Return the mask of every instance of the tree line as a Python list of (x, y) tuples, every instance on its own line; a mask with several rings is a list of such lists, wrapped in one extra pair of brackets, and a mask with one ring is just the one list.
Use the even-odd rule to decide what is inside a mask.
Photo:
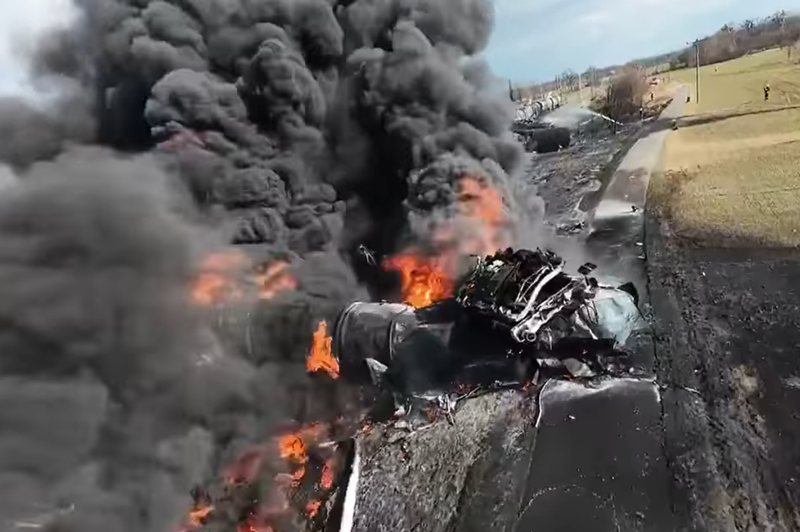
[(695, 66), (697, 54), (701, 66), (730, 60), (749, 54), (776, 47), (786, 49), (790, 61), (795, 48), (800, 41), (800, 15), (789, 15), (784, 11), (779, 11), (773, 15), (760, 20), (748, 19), (737, 25), (732, 23), (726, 24), (714, 34), (698, 40), (699, 55), (692, 45), (671, 56), (669, 62), (671, 70)]
[[(731, 23), (726, 24), (715, 33), (698, 40), (700, 65), (712, 64), (737, 58), (752, 53), (776, 47), (785, 49), (790, 60), (794, 59), (793, 54), (800, 60), (800, 53), (796, 49), (800, 44), (800, 15), (790, 15), (782, 10), (770, 16), (760, 19), (747, 19), (739, 24)], [(581, 73), (568, 69), (550, 81), (511, 89), (511, 99), (516, 100), (526, 97), (536, 97), (551, 91), (573, 91), (583, 88), (593, 88), (607, 85), (611, 78), (625, 75), (633, 68), (641, 71), (655, 68), (659, 71), (672, 70), (695, 66), (697, 54), (693, 44), (681, 50), (633, 61), (625, 65), (616, 65), (600, 68), (590, 67)]]

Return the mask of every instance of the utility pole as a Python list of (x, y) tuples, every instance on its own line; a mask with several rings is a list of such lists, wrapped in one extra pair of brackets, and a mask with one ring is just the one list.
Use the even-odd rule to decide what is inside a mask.
[(699, 103), (699, 96), (700, 92), (699, 83), (700, 56), (700, 40), (696, 40), (693, 44), (695, 48), (695, 63), (696, 63), (695, 67), (696, 79), (696, 103), (700, 104)]
[(700, 48), (699, 41), (695, 41), (696, 55), (696, 102), (699, 106), (700, 83), (699, 80), (700, 58)]

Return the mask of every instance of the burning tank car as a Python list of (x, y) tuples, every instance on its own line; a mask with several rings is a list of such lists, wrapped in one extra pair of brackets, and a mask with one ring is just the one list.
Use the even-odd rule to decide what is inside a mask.
[(508, 249), (491, 256), (479, 258), (458, 285), (453, 297), (421, 309), (398, 303), (353, 303), (340, 314), (333, 332), (333, 353), (341, 366), (343, 378), (365, 383), (370, 382), (391, 393), (400, 409), (411, 397), (434, 401), (449, 409), (457, 398), (475, 391), (524, 386), (534, 380), (539, 372), (565, 373), (576, 379), (627, 371), (626, 354), (622, 348), (629, 337), (642, 323), (635, 289), (630, 284), (619, 287), (604, 286), (588, 275), (596, 268), (591, 264), (584, 264), (575, 276), (565, 273), (563, 260), (552, 252)]
[[(623, 345), (641, 323), (635, 290), (630, 286), (609, 287), (588, 276), (595, 267), (586, 263), (573, 275), (566, 273), (564, 261), (552, 252), (508, 249), (487, 257), (477, 258), (457, 285), (452, 297), (421, 309), (400, 303), (354, 302), (341, 312), (327, 341), (338, 365), (336, 374), (364, 393), (355, 417), (309, 425), (276, 440), (288, 449), (286, 461), (273, 465), (260, 446), (240, 459), (224, 474), (226, 482), (198, 491), (195, 508), (203, 529), (189, 528), (197, 532), (224, 532), (262, 529), (281, 530), (348, 531), (353, 527), (360, 474), (359, 438), (375, 421), (386, 422), (385, 428), (395, 430), (390, 438), (445, 420), (454, 424), (458, 413), (453, 410), (461, 399), (505, 388), (525, 388), (539, 377), (565, 376), (571, 379), (590, 379), (596, 376), (630, 372)], [(278, 478), (262, 472), (256, 479), (254, 467), (281, 473), (293, 483), (261, 483), (258, 478)], [(376, 269), (381, 261), (364, 249), (365, 262)], [(284, 501), (276, 514), (271, 501)]]

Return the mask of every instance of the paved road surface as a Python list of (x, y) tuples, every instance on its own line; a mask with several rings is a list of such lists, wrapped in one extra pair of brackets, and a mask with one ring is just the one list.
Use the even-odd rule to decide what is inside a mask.
[[(651, 381), (610, 380), (601, 390), (588, 392), (580, 387), (563, 383), (546, 387), (541, 396), (541, 418), (525, 497), (527, 501), (515, 532), (590, 530), (594, 532), (615, 532), (620, 530), (671, 531), (679, 529), (672, 512), (674, 492), (673, 479), (664, 449), (660, 396), (658, 386)], [(597, 276), (635, 280), (643, 297), (647, 292), (642, 254), (645, 195), (650, 175), (659, 158), (672, 119), (681, 114), (687, 89), (683, 87), (662, 115), (628, 153), (612, 176), (610, 183), (594, 214), (589, 246), (604, 256)], [(655, 378), (655, 361), (650, 330), (640, 331), (637, 348), (639, 370)]]

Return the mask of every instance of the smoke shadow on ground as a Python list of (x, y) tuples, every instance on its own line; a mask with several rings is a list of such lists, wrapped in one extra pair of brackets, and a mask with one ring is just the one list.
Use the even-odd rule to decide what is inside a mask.
[(768, 114), (787, 110), (800, 109), (800, 105), (790, 105), (764, 109), (746, 111), (740, 110), (732, 110), (728, 112), (720, 113), (709, 113), (697, 116), (685, 117), (678, 119), (678, 127), (689, 127), (705, 125), (714, 123), (734, 118), (756, 115)]
[(795, 258), (800, 260), (800, 248), (789, 246), (775, 240), (757, 237), (735, 230), (731, 230), (724, 232), (712, 229), (675, 227), (666, 220), (664, 223), (668, 224), (670, 237), (678, 244), (689, 248), (696, 249), (696, 254), (703, 259), (718, 258), (733, 261), (758, 260), (774, 258)]
[(717, 530), (736, 519), (745, 528), (769, 521), (775, 530), (796, 530), (800, 492), (795, 480), (798, 436), (796, 420), (800, 407), (797, 392), (786, 380), (800, 373), (796, 356), (798, 308), (795, 304), (800, 270), (800, 249), (771, 247), (745, 237), (736, 248), (717, 247), (721, 235), (709, 232), (702, 242), (683, 239), (672, 230), (670, 221), (654, 211), (648, 211), (646, 219), (647, 234), (648, 276), (655, 319), (656, 347), (660, 382), (677, 384), (663, 391), (665, 454), (679, 488), (685, 488), (688, 498), (674, 503), (675, 512), (684, 515), (694, 530)]
[(608, 163), (597, 178), (601, 186), (595, 191), (585, 195), (579, 204), (579, 209), (587, 213), (596, 208), (604, 196), (614, 174), (617, 170), (620, 164), (632, 147), (643, 135), (643, 130), (641, 130), (625, 141), (620, 149)]

